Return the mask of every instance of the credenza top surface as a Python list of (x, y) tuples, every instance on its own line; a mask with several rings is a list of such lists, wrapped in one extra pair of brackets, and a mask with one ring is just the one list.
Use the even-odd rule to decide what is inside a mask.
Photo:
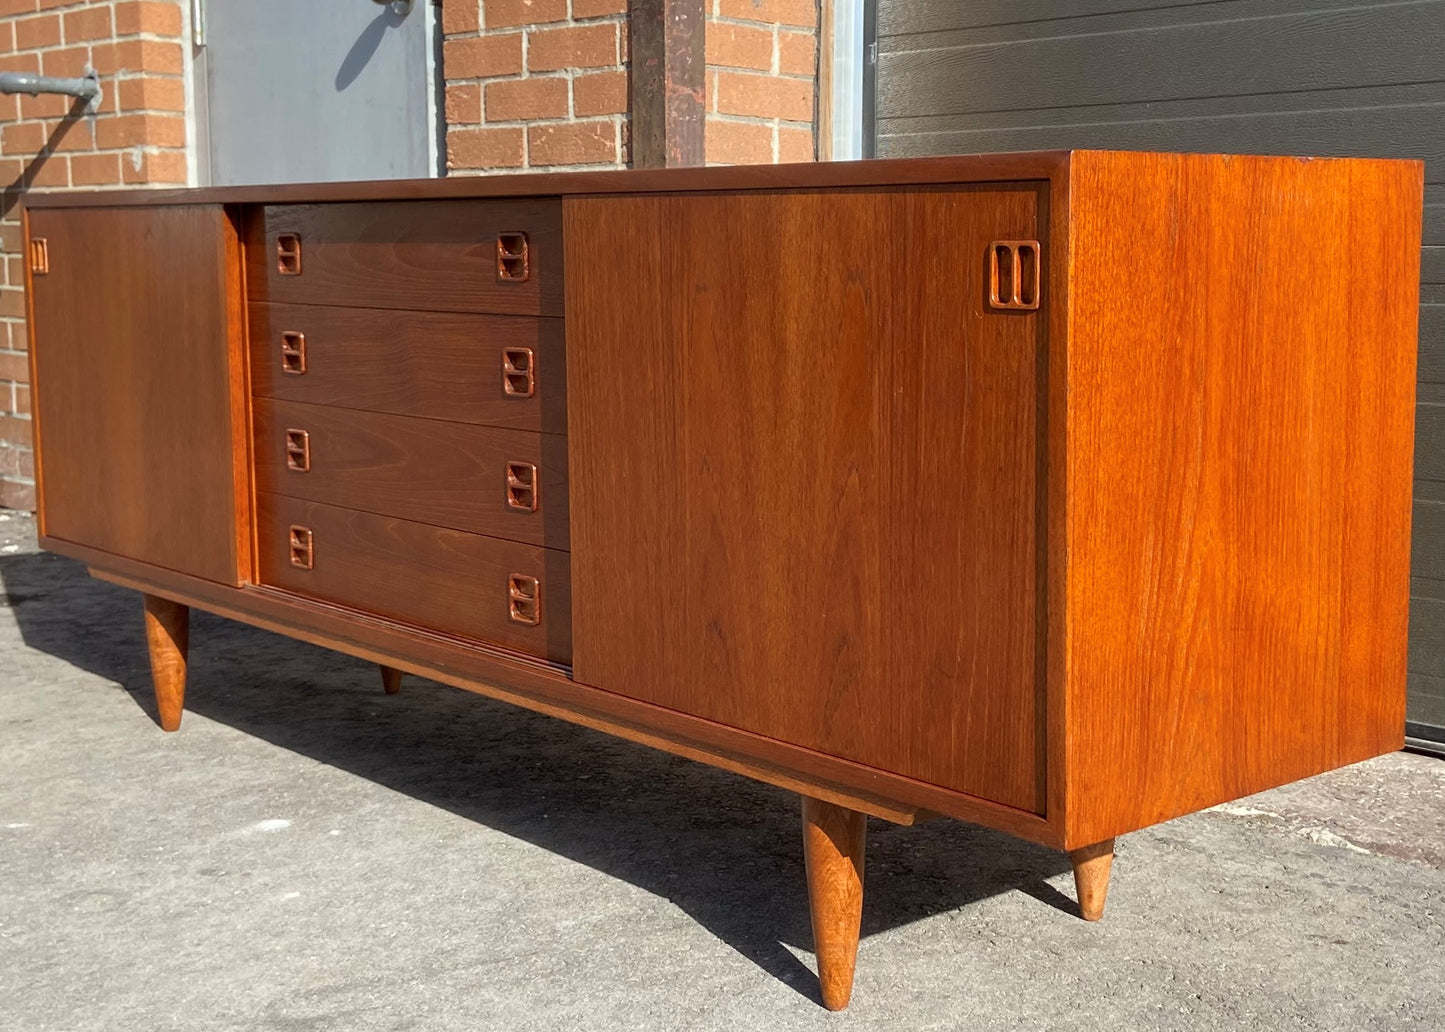
[[(1066, 175), (1077, 156), (1135, 153), (1120, 151), (1044, 151), (764, 165), (609, 170), (570, 172), (524, 172), (496, 175), (398, 180), (153, 189), (36, 191), (26, 195), (23, 204), (33, 209), (200, 204), (294, 204), (368, 201), (598, 195), (636, 193), (859, 188), (978, 182), (1047, 180)], [(1272, 156), (1271, 161), (1355, 161), (1361, 159)]]

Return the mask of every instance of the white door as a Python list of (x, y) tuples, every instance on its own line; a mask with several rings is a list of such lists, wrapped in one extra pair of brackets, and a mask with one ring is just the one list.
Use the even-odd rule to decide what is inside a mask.
[(193, 0), (201, 182), (222, 185), (411, 178), (436, 176), (436, 101), (433, 6), (424, 0)]

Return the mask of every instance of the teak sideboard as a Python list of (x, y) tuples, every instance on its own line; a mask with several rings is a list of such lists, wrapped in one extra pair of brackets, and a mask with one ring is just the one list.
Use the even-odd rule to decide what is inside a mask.
[(803, 795), (804, 846), (822, 998), (831, 1009), (848, 1002), (861, 917), (865, 814), (905, 824), (930, 816), (961, 818), (1071, 852), (1083, 917), (1101, 915), (1116, 835), (1401, 747), (1403, 742), (1414, 388), (1423, 170), (1414, 162), (1077, 152), (773, 167), (585, 173), (365, 184), (30, 196), (25, 217), (41, 543), (142, 594), (161, 725), (180, 725), (191, 606), (376, 661), (388, 692), (410, 671), (747, 775)]

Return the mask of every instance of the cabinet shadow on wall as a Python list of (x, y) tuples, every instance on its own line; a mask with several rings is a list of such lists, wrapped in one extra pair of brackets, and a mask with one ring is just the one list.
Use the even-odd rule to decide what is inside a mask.
[[(201, 612), (193, 613), (187, 710), (505, 833), (668, 899), (757, 966), (817, 1001), (817, 980), (788, 948), (812, 951), (802, 859), (798, 797), (748, 779), (410, 675), (399, 695), (385, 696), (375, 665)], [(865, 937), (1015, 889), (1077, 917), (1076, 903), (1044, 880), (1070, 870), (1062, 853), (960, 822), (942, 819), (908, 829), (873, 819), (869, 824), (863, 931)], [(91, 578), (80, 563), (46, 553), (0, 557), (0, 581), (26, 644), (121, 686), (155, 720), (138, 594)]]

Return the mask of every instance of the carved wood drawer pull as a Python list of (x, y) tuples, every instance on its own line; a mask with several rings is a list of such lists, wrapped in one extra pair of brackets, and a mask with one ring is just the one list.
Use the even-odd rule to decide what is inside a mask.
[(508, 462), (506, 466), (506, 492), (508, 508), (515, 510), (529, 512), (537, 512), (539, 505), (539, 489), (537, 468), (534, 464), (523, 462)]
[(300, 236), (296, 234), (284, 233), (277, 236), (277, 262), (279, 274), (287, 276), (300, 276), (302, 271), (302, 246)]
[(530, 270), (528, 239), (527, 234), (523, 232), (501, 232), (497, 239), (497, 277), (499, 281), (519, 283), (529, 280)]
[(47, 275), (49, 271), (48, 246), (48, 239), (44, 237), (32, 237), (30, 241), (30, 263), (32, 275)]
[(533, 349), (523, 347), (503, 349), (502, 374), (504, 394), (509, 397), (530, 398), (535, 394), (536, 369)]
[(533, 626), (538, 625), (541, 619), (541, 589), (539, 580), (534, 577), (514, 573), (509, 576), (508, 585), (509, 616), (512, 621)]
[(284, 373), (295, 375), (305, 374), (307, 368), (306, 353), (306, 342), (304, 333), (293, 331), (283, 331), (281, 338), (282, 369)]
[(1040, 305), (1040, 244), (1036, 241), (997, 241), (991, 245), (989, 255), (989, 303), (993, 308), (1007, 310), (1037, 310)]
[(299, 472), (309, 472), (311, 467), (309, 447), (309, 432), (298, 429), (287, 429), (285, 435), (285, 449), (288, 469)]
[(292, 566), (305, 570), (313, 570), (314, 562), (313, 533), (311, 529), (297, 525), (291, 525), (288, 533), (289, 545), (289, 559)]

